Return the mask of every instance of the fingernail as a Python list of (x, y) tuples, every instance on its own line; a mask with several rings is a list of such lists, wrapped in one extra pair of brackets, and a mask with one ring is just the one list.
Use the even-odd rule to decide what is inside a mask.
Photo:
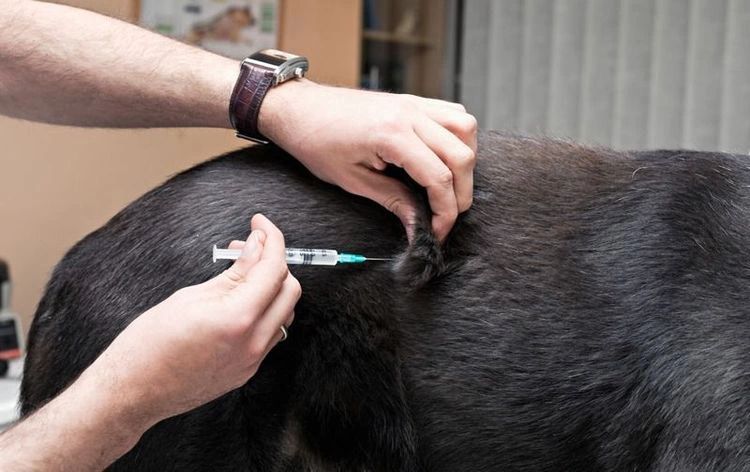
[(256, 241), (260, 244), (264, 243), (266, 238), (266, 235), (264, 231), (259, 229), (257, 229), (252, 232), (253, 235), (254, 233), (256, 237)]
[(258, 238), (257, 231), (252, 231), (247, 241), (243, 251), (245, 254), (252, 255), (255, 251), (258, 245)]

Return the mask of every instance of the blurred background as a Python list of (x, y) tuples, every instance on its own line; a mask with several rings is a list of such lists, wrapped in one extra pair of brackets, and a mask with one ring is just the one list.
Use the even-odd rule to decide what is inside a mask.
[[(416, 94), (462, 102), (476, 115), (482, 128), (500, 128), (547, 134), (619, 148), (683, 147), (749, 153), (750, 139), (750, 0), (135, 0), (72, 0), (64, 2), (149, 27), (155, 31), (237, 58), (262, 47), (273, 46), (310, 57), (312, 79), (338, 85)], [(175, 172), (223, 152), (247, 145), (227, 131), (199, 129), (143, 130), (87, 130), (34, 124), (0, 117), (0, 188), (1, 202), (0, 259), (7, 260), (13, 280), (13, 311), (19, 314), (26, 331), (42, 289), (55, 263), (81, 237), (103, 224), (122, 207)]]

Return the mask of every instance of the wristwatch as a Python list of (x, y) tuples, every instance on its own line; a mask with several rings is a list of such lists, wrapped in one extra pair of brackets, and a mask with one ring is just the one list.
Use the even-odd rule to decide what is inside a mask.
[(308, 59), (304, 57), (273, 49), (265, 49), (251, 55), (242, 61), (240, 67), (240, 74), (230, 99), (229, 112), (230, 122), (235, 130), (238, 137), (265, 144), (269, 142), (258, 130), (258, 118), (261, 105), (269, 89), (294, 78), (300, 78), (304, 77), (309, 68)]

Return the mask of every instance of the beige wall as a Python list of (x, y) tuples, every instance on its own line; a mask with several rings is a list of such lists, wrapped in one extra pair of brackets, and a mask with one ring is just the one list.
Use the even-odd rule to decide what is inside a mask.
[(355, 87), (359, 82), (360, 67), (362, 0), (281, 0), (282, 5), (280, 45), (286, 50), (306, 56), (311, 60), (310, 77), (320, 82)]
[[(13, 309), (23, 317), (24, 329), (28, 328), (39, 297), (54, 265), (75, 242), (101, 225), (129, 202), (178, 171), (225, 151), (247, 145), (225, 130), (190, 129), (154, 130), (88, 130), (35, 124), (0, 117), (0, 257), (9, 262), (13, 279)], [(284, 0), (282, 4), (282, 27), (280, 47), (307, 55), (311, 58), (313, 79), (354, 87), (358, 78), (360, 2), (353, 0)], [(137, 17), (137, 2), (133, 0), (78, 0), (65, 2), (129, 20)]]

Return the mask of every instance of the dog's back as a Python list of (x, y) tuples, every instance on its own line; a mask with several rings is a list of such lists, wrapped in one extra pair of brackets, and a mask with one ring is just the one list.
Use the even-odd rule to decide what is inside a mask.
[(34, 411), (76, 378), (132, 319), (183, 286), (205, 281), (227, 266), (210, 262), (210, 245), (246, 237), (250, 215), (262, 211), (284, 231), (289, 246), (342, 248), (375, 256), (400, 255), (396, 263), (332, 269), (292, 267), (304, 290), (288, 340), (277, 346), (248, 384), (203, 407), (158, 424), (113, 468), (125, 470), (436, 470), (615, 471), (750, 470), (750, 362), (746, 341), (750, 330), (749, 259), (750, 161), (742, 156), (687, 152), (616, 153), (552, 141), (485, 133), (481, 139), (473, 205), (441, 249), (422, 226), (414, 244), (408, 247), (397, 219), (378, 206), (317, 181), (290, 158), (274, 148), (252, 148), (225, 156), (183, 173), (138, 200), (72, 249), (55, 270), (32, 327), (22, 396), (24, 415)]

